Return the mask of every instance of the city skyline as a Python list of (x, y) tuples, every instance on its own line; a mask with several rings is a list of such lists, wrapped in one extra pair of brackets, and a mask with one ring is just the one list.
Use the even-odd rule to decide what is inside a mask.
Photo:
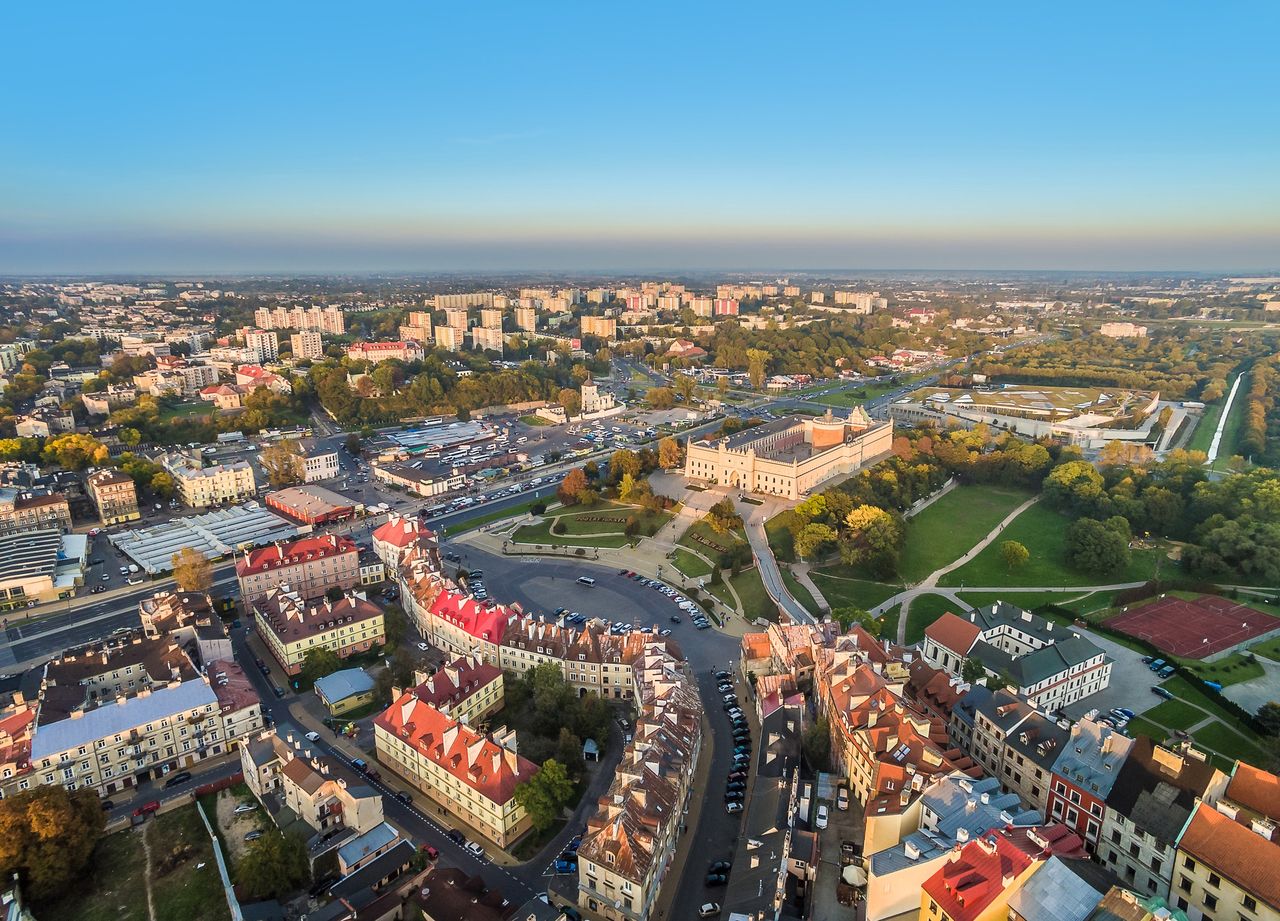
[(743, 269), (1251, 270), (1280, 266), (1280, 185), (1273, 157), (1280, 131), (1267, 45), (1275, 8), (1248, 4), (1227, 9), (1175, 11), (1149, 5), (1084, 8), (1060, 19), (1019, 8), (874, 10), (818, 5), (781, 14), (766, 5), (725, 8), (647, 7), (645, 14), (583, 8), (424, 11), (407, 6), (379, 17), (227, 7), (216, 22), (162, 6), (128, 17), (96, 9), (55, 25), (30, 8), (8, 11), (12, 72), (36, 75), (11, 96), (7, 110), (10, 142), (0, 153), (0, 274)]

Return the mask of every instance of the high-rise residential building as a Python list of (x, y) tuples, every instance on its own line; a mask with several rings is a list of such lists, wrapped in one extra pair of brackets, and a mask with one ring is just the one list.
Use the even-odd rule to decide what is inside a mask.
[(140, 519), (135, 485), (132, 477), (118, 470), (112, 469), (102, 469), (86, 477), (86, 491), (97, 509), (103, 526), (108, 526)]
[(281, 330), (285, 329), (314, 330), (331, 335), (342, 335), (345, 331), (345, 318), (340, 308), (315, 306), (309, 308), (297, 307), (289, 308), (281, 306), (274, 308), (259, 308), (255, 313), (255, 325), (264, 330)]
[(727, 315), (739, 315), (739, 300), (731, 298), (717, 298), (714, 304), (714, 314), (718, 316)]
[(465, 334), (463, 330), (453, 326), (436, 327), (435, 334), (435, 343), (439, 348), (454, 351), (461, 351)]
[(796, 297), (800, 296), (801, 290), (798, 286), (792, 285), (788, 285), (783, 290), (783, 295), (786, 297)]
[(583, 316), (581, 320), (581, 330), (583, 335), (594, 335), (610, 340), (616, 338), (616, 320), (611, 317)]
[(407, 316), (404, 324), (399, 327), (399, 335), (402, 340), (411, 340), (421, 343), (431, 342), (434, 338), (432, 314), (428, 311), (412, 311)]
[(515, 310), (514, 315), (516, 324), (519, 329), (528, 332), (535, 332), (537, 328), (537, 321), (538, 317), (536, 309), (532, 307), (518, 306)]
[(586, 293), (586, 299), (588, 303), (595, 304), (600, 304), (610, 299), (609, 292), (602, 288), (589, 289)]
[(494, 308), (485, 308), (481, 310), (481, 326), (486, 328), (502, 330), (504, 310)]
[(252, 363), (261, 365), (278, 359), (278, 338), (275, 332), (256, 329), (245, 333), (245, 347), (247, 355)]
[(681, 307), (681, 300), (679, 294), (665, 294), (658, 297), (657, 302), (657, 309), (667, 311), (679, 311)]
[(292, 334), (290, 338), (290, 345), (294, 358), (300, 360), (314, 360), (322, 358), (324, 354), (323, 337), (322, 333), (316, 330), (305, 330)]
[(714, 311), (714, 299), (704, 296), (696, 296), (689, 299), (688, 304), (696, 316), (703, 317), (709, 317), (713, 315)]
[(469, 325), (468, 310), (464, 308), (449, 308), (445, 310), (446, 318), (446, 325), (452, 328), (466, 331)]
[(471, 292), (462, 294), (440, 294), (435, 296), (434, 308), (438, 310), (460, 309), (464, 310), (477, 307), (492, 307), (494, 294), (486, 292)]
[(810, 297), (810, 302), (814, 304), (821, 304), (825, 303), (826, 296), (824, 292), (816, 291), (812, 291)]
[(504, 335), (501, 328), (493, 328), (481, 326), (472, 328), (468, 334), (471, 338), (473, 348), (494, 351), (502, 353), (504, 345)]

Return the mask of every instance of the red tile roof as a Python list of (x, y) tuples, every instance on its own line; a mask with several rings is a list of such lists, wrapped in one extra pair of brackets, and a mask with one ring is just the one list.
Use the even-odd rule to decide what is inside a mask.
[(532, 777), (539, 770), (534, 763), (498, 745), (489, 738), (450, 718), (432, 706), (418, 699), (413, 692), (406, 692), (375, 720), (375, 724), (425, 757), (441, 766), (452, 776), (493, 802), (504, 805), (513, 797), (516, 786)]
[(1258, 814), (1280, 821), (1280, 776), (1259, 769), (1243, 762), (1238, 763), (1226, 791), (1226, 799)]
[(1032, 858), (1011, 841), (999, 834), (968, 842), (922, 885), (923, 890), (954, 921), (973, 921), (1006, 890), (1006, 881), (1012, 881), (1032, 866)]
[(374, 540), (390, 544), (402, 549), (412, 545), (422, 536), (432, 540), (435, 536), (433, 532), (419, 524), (415, 518), (389, 518), (386, 522), (374, 531), (372, 535)]
[[(1273, 908), (1280, 909), (1280, 845), (1239, 821), (1234, 820), (1202, 802), (1198, 806), (1182, 835), (1179, 845), (1180, 849), (1195, 857)], [(1248, 817), (1241, 813), (1240, 819), (1248, 822)]]
[(272, 569), (343, 554), (359, 552), (357, 545), (347, 537), (326, 535), (314, 537), (305, 537), (295, 541), (256, 549), (240, 559), (236, 565), (237, 575), (241, 577), (252, 573), (265, 572)]
[(442, 590), (430, 604), (430, 614), (462, 629), (474, 637), (487, 640), (496, 644), (503, 640), (509, 620), (517, 615), (502, 605), (485, 606), (468, 596)]
[(966, 656), (981, 632), (977, 625), (948, 611), (931, 624), (925, 631), (925, 636), (961, 656)]
[(442, 667), (421, 684), (411, 690), (419, 700), (438, 708), (442, 708), (462, 700), (503, 677), (501, 669), (478, 658), (463, 655)]

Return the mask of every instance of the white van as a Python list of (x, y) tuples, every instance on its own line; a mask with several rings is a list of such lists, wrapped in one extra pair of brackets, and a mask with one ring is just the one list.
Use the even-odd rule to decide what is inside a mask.
[(590, 586), (594, 585), (596, 580), (594, 578), (583, 576), (578, 577), (576, 581), (580, 584)]

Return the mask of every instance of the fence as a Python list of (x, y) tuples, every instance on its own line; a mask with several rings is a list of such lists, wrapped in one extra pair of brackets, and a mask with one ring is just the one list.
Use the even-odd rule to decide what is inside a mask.
[[(196, 807), (199, 815), (210, 837), (215, 859), (233, 921), (243, 921), (243, 916), (231, 882), (222, 851), (218, 836), (212, 827), (201, 805), (197, 802)], [(243, 775), (239, 776), (243, 779)]]

